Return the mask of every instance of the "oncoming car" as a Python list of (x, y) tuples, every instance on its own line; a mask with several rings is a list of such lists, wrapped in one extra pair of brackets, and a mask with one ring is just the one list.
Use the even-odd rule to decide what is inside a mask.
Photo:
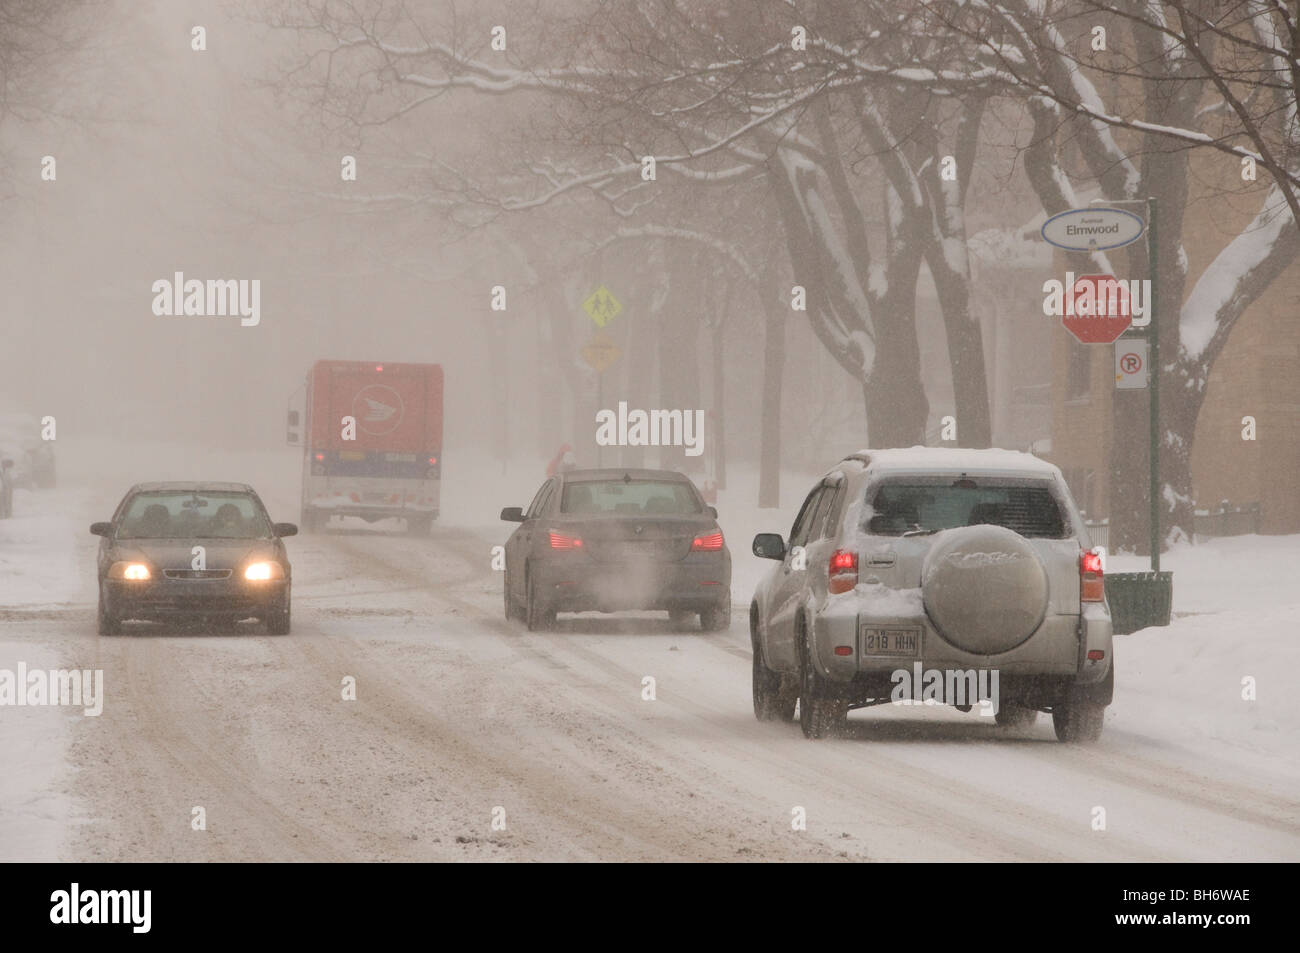
[(102, 537), (98, 557), (98, 628), (100, 635), (118, 635), (125, 620), (168, 621), (187, 619), (231, 623), (252, 617), (264, 622), (271, 635), (290, 633), (291, 568), (282, 539), (298, 533), (293, 523), (272, 523), (258, 495), (244, 483), (139, 483), (128, 491), (110, 521), (91, 524), (90, 533)]
[(977, 703), (1003, 727), (1027, 727), (1040, 711), (1050, 713), (1060, 741), (1097, 741), (1113, 690), (1112, 626), (1104, 589), (1102, 554), (1094, 549), (1059, 469), (1031, 455), (1003, 450), (911, 449), (863, 451), (845, 458), (814, 486), (795, 520), (788, 542), (775, 534), (758, 534), (753, 554), (779, 562), (758, 585), (750, 611), (754, 711), (759, 720), (792, 720), (797, 703), (803, 733), (813, 739), (836, 733), (850, 709), (899, 701), (948, 704), (968, 711)]
[(704, 631), (725, 630), (730, 624), (731, 560), (715, 515), (688, 477), (674, 471), (638, 469), (592, 469), (558, 472), (545, 482), (526, 511), (514, 506), (502, 510), (500, 519), (521, 523), (505, 546), (504, 604), (507, 618), (524, 620), (531, 631), (551, 627), (559, 611), (667, 610), (678, 628), (697, 613)]

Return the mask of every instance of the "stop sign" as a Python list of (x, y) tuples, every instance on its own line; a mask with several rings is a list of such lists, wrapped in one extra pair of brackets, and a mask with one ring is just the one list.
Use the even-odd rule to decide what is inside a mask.
[(1077, 278), (1072, 288), (1068, 289), (1062, 323), (1081, 343), (1113, 343), (1128, 329), (1132, 321), (1127, 284), (1111, 275), (1085, 275)]

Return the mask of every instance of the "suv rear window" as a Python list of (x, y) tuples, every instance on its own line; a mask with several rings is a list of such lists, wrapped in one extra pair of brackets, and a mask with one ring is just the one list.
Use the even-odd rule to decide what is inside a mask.
[(899, 536), (909, 532), (929, 532), (970, 525), (989, 524), (1002, 526), (1028, 538), (1066, 538), (1067, 522), (1059, 504), (1047, 486), (966, 479), (949, 484), (914, 482), (886, 483), (877, 489), (872, 499), (865, 529), (873, 535)]

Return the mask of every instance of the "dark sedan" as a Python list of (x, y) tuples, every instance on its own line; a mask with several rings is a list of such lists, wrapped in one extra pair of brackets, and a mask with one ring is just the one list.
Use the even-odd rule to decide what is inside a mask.
[(272, 523), (262, 502), (251, 487), (239, 483), (139, 483), (129, 490), (110, 521), (93, 523), (90, 532), (101, 537), (98, 559), (98, 626), (100, 635), (118, 634), (124, 620), (167, 621), (187, 619), (231, 623), (250, 618), (262, 620), (271, 634), (289, 634), (291, 569), (282, 539), (298, 533), (293, 523)]
[(691, 480), (674, 470), (600, 469), (563, 471), (545, 482), (526, 511), (518, 507), (502, 509), (501, 519), (521, 524), (506, 542), (504, 596), (506, 617), (522, 619), (532, 631), (551, 627), (559, 611), (667, 610), (678, 627), (697, 613), (704, 630), (721, 630), (729, 627), (731, 607), (731, 561), (713, 508), (706, 505)]

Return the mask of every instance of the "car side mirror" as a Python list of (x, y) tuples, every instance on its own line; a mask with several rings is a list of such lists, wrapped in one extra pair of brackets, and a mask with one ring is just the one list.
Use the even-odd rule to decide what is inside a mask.
[(108, 537), (112, 534), (112, 522), (96, 522), (91, 524), (90, 529), (90, 533), (97, 536)]
[(716, 520), (718, 517), (718, 512), (715, 506), (709, 505), (706, 508), (707, 511), (712, 518)]
[(282, 538), (294, 536), (298, 535), (298, 528), (296, 524), (285, 522), (274, 523), (272, 527), (274, 536), (278, 538)]
[(752, 545), (752, 551), (755, 556), (768, 559), (782, 560), (786, 553), (785, 542), (780, 534), (770, 533), (760, 533), (755, 536)]
[(286, 442), (289, 444), (297, 444), (301, 441), (299, 432), (300, 418), (298, 410), (290, 410), (287, 414), (287, 425)]
[(504, 521), (515, 522), (524, 522), (524, 517), (523, 512), (521, 507), (506, 507), (501, 510), (500, 519)]

